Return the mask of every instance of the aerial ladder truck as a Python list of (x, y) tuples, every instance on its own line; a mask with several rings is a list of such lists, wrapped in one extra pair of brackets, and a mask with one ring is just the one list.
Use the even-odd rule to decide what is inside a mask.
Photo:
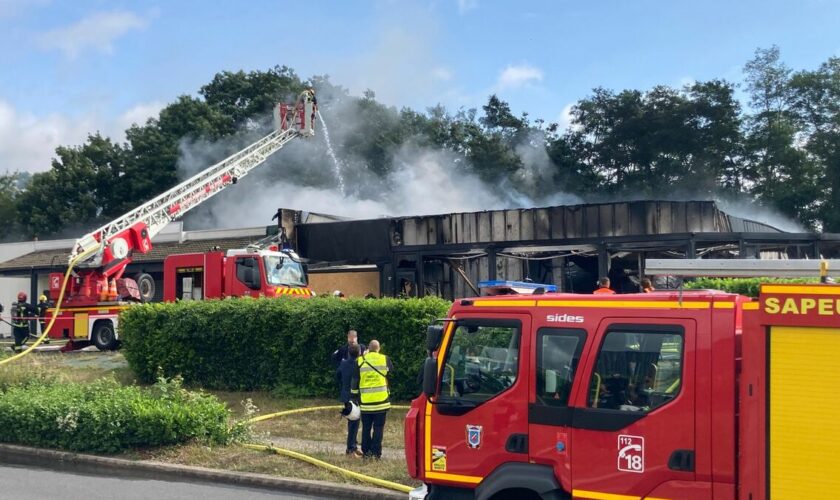
[[(63, 298), (60, 310), (49, 333), (50, 338), (68, 338), (67, 350), (93, 344), (101, 350), (113, 350), (118, 344), (118, 314), (134, 302), (149, 300), (154, 293), (154, 282), (149, 275), (137, 275), (138, 280), (124, 275), (134, 255), (150, 253), (153, 239), (168, 224), (240, 180), (295, 138), (314, 136), (314, 103), (306, 91), (295, 105), (278, 104), (274, 110), (274, 130), (266, 136), (136, 208), (76, 240), (69, 257), (70, 273), (50, 273), (49, 286), (51, 300)], [(227, 296), (267, 296), (284, 295), (287, 289), (301, 290), (296, 295), (310, 296), (300, 259), (283, 240), (279, 245), (270, 244), (244, 249), (171, 256), (167, 259), (185, 265), (164, 271), (164, 287), (167, 291), (180, 276), (178, 271), (186, 268), (192, 271), (190, 280), (199, 276), (203, 282), (194, 288), (204, 291), (201, 298), (219, 298)], [(292, 283), (282, 283), (277, 277), (281, 271), (296, 278)], [(168, 293), (166, 299), (186, 298), (193, 293), (192, 289), (181, 296)]]

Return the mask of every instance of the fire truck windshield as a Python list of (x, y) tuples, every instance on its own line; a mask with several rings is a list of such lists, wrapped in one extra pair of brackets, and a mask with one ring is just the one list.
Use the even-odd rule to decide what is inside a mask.
[(295, 286), (306, 286), (307, 282), (303, 267), (301, 263), (294, 261), (290, 256), (276, 255), (269, 255), (264, 257), (264, 261), (267, 275), (267, 282), (272, 285)]

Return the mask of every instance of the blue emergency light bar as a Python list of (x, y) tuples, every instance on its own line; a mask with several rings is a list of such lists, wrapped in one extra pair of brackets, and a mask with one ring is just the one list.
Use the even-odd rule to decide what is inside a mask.
[(524, 281), (496, 280), (489, 280), (487, 281), (480, 281), (478, 285), (479, 289), (485, 290), (489, 295), (512, 294), (532, 294), (541, 288), (544, 293), (549, 293), (558, 291), (556, 285), (548, 284), (542, 284)]

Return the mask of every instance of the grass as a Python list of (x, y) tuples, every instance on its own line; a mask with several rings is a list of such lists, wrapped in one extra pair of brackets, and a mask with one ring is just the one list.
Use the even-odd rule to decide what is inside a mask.
[[(50, 381), (91, 382), (106, 376), (112, 376), (123, 385), (130, 385), (135, 383), (134, 375), (128, 367), (121, 354), (112, 352), (88, 352), (66, 353), (51, 352), (49, 353), (33, 353), (10, 363), (0, 366), (0, 389), (12, 384), (26, 383), (37, 381)], [(9, 353), (5, 353), (3, 357), (7, 357)]]
[[(346, 439), (346, 420), (340, 418), (337, 411), (326, 410), (275, 418), (260, 422), (254, 425), (254, 430), (259, 434), (267, 434), (273, 437), (300, 438), (304, 435), (307, 440), (344, 443)], [(237, 418), (244, 418), (244, 401), (250, 399), (259, 410), (258, 416), (286, 410), (307, 407), (335, 405), (339, 403), (335, 400), (316, 398), (309, 399), (279, 398), (263, 392), (231, 392), (209, 391), (228, 404)], [(403, 423), (407, 410), (390, 410), (387, 418), (383, 440), (383, 447), (403, 450), (404, 444)]]
[[(212, 448), (195, 444), (141, 452), (127, 457), (131, 458), (235, 471), (259, 473), (286, 477), (358, 484), (357, 481), (303, 462), (271, 453), (254, 451), (234, 445), (224, 447)], [(383, 459), (379, 461), (368, 461), (346, 457), (343, 453), (310, 452), (309, 455), (329, 463), (360, 473), (395, 482), (412, 486), (420, 485), (408, 476), (404, 460), (395, 460)]]
[[(293, 450), (303, 452), (327, 462), (353, 471), (412, 486), (418, 485), (407, 474), (403, 455), (386, 457), (379, 461), (366, 461), (346, 457), (342, 451), (346, 436), (346, 421), (339, 417), (337, 411), (328, 410), (277, 418), (254, 424), (254, 441), (262, 442), (279, 441), (288, 438), (324, 443), (335, 443), (342, 446), (339, 451), (330, 450), (328, 446), (309, 447), (301, 449), (291, 445), (283, 445)], [(236, 445), (211, 448), (197, 443), (124, 453), (120, 457), (141, 460), (150, 460), (234, 471), (261, 473), (286, 477), (356, 484), (357, 481), (290, 458), (246, 449)], [(14, 384), (58, 381), (91, 382), (110, 375), (123, 385), (137, 384), (134, 376), (120, 353), (78, 352), (69, 354), (53, 353), (34, 353), (7, 365), (0, 365), (0, 390)], [(215, 395), (230, 408), (234, 420), (245, 419), (247, 410), (243, 402), (250, 400), (259, 410), (257, 416), (302, 407), (337, 405), (337, 400), (321, 398), (284, 398), (265, 392), (206, 391)], [(391, 410), (387, 418), (383, 447), (401, 452), (403, 448), (403, 421), (406, 410)]]

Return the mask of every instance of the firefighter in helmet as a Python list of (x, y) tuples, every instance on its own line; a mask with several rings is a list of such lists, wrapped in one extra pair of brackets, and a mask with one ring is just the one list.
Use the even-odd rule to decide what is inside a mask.
[(30, 318), (34, 317), (37, 313), (37, 308), (27, 302), (27, 294), (22, 291), (18, 293), (16, 302), (12, 304), (11, 313), (14, 341), (14, 345), (13, 350), (17, 351), (21, 350), (30, 336)]
[[(40, 333), (43, 335), (46, 330), (46, 327), (48, 322), (47, 318), (48, 310), (52, 305), (47, 296), (47, 290), (39, 296), (39, 298), (37, 306), (39, 319), (40, 329)], [(47, 343), (47, 340), (44, 341)]]
[(304, 113), (309, 109), (309, 119), (308, 123), (303, 123), (304, 135), (310, 136), (314, 135), (314, 125), (318, 111), (316, 93), (314, 87), (308, 86), (299, 96), (295, 108), (297, 110), (302, 108)]

